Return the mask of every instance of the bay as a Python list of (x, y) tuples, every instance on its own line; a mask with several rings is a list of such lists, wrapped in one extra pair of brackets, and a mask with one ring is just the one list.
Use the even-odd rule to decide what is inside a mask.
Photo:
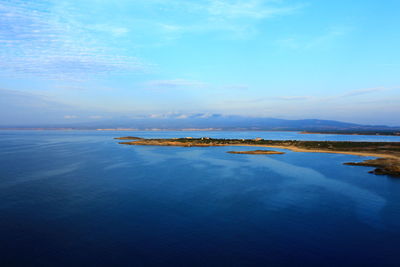
[[(398, 264), (398, 241), (400, 237), (400, 179), (368, 174), (369, 167), (343, 166), (344, 162), (364, 160), (369, 157), (336, 154), (291, 152), (283, 149), (285, 155), (242, 155), (228, 154), (230, 147), (160, 147), (120, 145), (114, 137), (130, 135), (142, 137), (161, 138), (181, 137), (250, 138), (260, 137), (265, 139), (371, 141), (400, 141), (397, 136), (376, 136), (305, 134), (293, 132), (172, 132), (56, 131), (0, 131), (0, 261), (3, 266), (12, 265), (133, 265), (137, 266), (160, 265), (236, 266), (251, 265), (371, 265)], [(252, 150), (248, 146), (240, 150)]]

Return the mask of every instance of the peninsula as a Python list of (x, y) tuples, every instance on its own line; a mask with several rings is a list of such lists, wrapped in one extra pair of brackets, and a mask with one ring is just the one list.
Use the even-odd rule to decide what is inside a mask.
[[(199, 138), (185, 137), (187, 138), (153, 139), (149, 139), (134, 137), (120, 137), (114, 139), (125, 140), (119, 144), (132, 145), (171, 146), (190, 147), (230, 146), (250, 146), (288, 149), (292, 151), (299, 152), (334, 153), (377, 157), (377, 160), (369, 160), (359, 163), (346, 163), (346, 165), (369, 166), (377, 168), (372, 172), (381, 175), (389, 175), (395, 177), (400, 177), (400, 142), (362, 142), (340, 141), (309, 141), (287, 140), (265, 140), (260, 138), (252, 139), (216, 139), (207, 137)], [(243, 154), (239, 151), (234, 154)], [(267, 154), (265, 153), (251, 153), (254, 154)]]

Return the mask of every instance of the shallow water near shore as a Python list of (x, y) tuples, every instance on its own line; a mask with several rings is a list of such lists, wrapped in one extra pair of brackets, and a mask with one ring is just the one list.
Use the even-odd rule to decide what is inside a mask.
[[(0, 260), (3, 265), (112, 265), (255, 265), (322, 264), (329, 265), (348, 264), (369, 265), (400, 264), (398, 257), (400, 234), (400, 179), (368, 174), (369, 167), (343, 166), (343, 162), (358, 161), (369, 158), (351, 155), (295, 152), (282, 149), (273, 149), (287, 153), (283, 155), (241, 155), (225, 153), (232, 147), (160, 147), (120, 145), (113, 137), (129, 135), (152, 138), (186, 137), (245, 138), (366, 141), (400, 141), (400, 137), (382, 136), (307, 135), (290, 132), (171, 132), (29, 131), (0, 131)], [(250, 146), (239, 150), (254, 150)]]

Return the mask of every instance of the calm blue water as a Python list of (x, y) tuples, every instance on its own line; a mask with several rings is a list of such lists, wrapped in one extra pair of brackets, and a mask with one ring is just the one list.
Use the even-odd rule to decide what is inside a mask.
[(0, 266), (27, 265), (43, 266), (80, 265), (98, 266), (102, 265), (133, 266), (171, 265), (175, 266), (300, 265), (400, 265), (400, 179), (396, 179), (368, 174), (369, 167), (343, 166), (343, 162), (362, 160), (359, 156), (333, 154), (288, 152), (284, 155), (236, 155), (225, 153), (233, 148), (226, 147), (194, 148), (170, 147), (130, 146), (119, 145), (113, 137), (129, 135), (153, 137), (207, 136), (233, 138), (247, 138), (260, 137), (276, 139), (400, 141), (399, 137), (315, 135), (302, 135), (290, 132), (277, 133), (259, 132), (168, 132), (0, 131)]

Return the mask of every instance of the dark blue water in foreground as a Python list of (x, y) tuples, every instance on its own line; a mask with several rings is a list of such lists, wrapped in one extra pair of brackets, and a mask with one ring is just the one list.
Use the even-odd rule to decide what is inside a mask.
[[(55, 132), (0, 131), (0, 265), (58, 266), (65, 265), (87, 265), (91, 266), (110, 265), (124, 266), (161, 265), (187, 266), (198, 265), (209, 266), (264, 265), (400, 265), (400, 179), (396, 179), (368, 174), (369, 167), (343, 166), (343, 162), (362, 160), (359, 156), (333, 154), (288, 152), (284, 155), (236, 155), (224, 153), (233, 149), (228, 147), (192, 148), (136, 146), (119, 145), (113, 137), (128, 135), (159, 137), (204, 136), (238, 138), (263, 137), (272, 139), (345, 140), (393, 141), (397, 137), (306, 135), (293, 133), (227, 132), (208, 133), (156, 132)], [(242, 147), (243, 151), (255, 148)]]

